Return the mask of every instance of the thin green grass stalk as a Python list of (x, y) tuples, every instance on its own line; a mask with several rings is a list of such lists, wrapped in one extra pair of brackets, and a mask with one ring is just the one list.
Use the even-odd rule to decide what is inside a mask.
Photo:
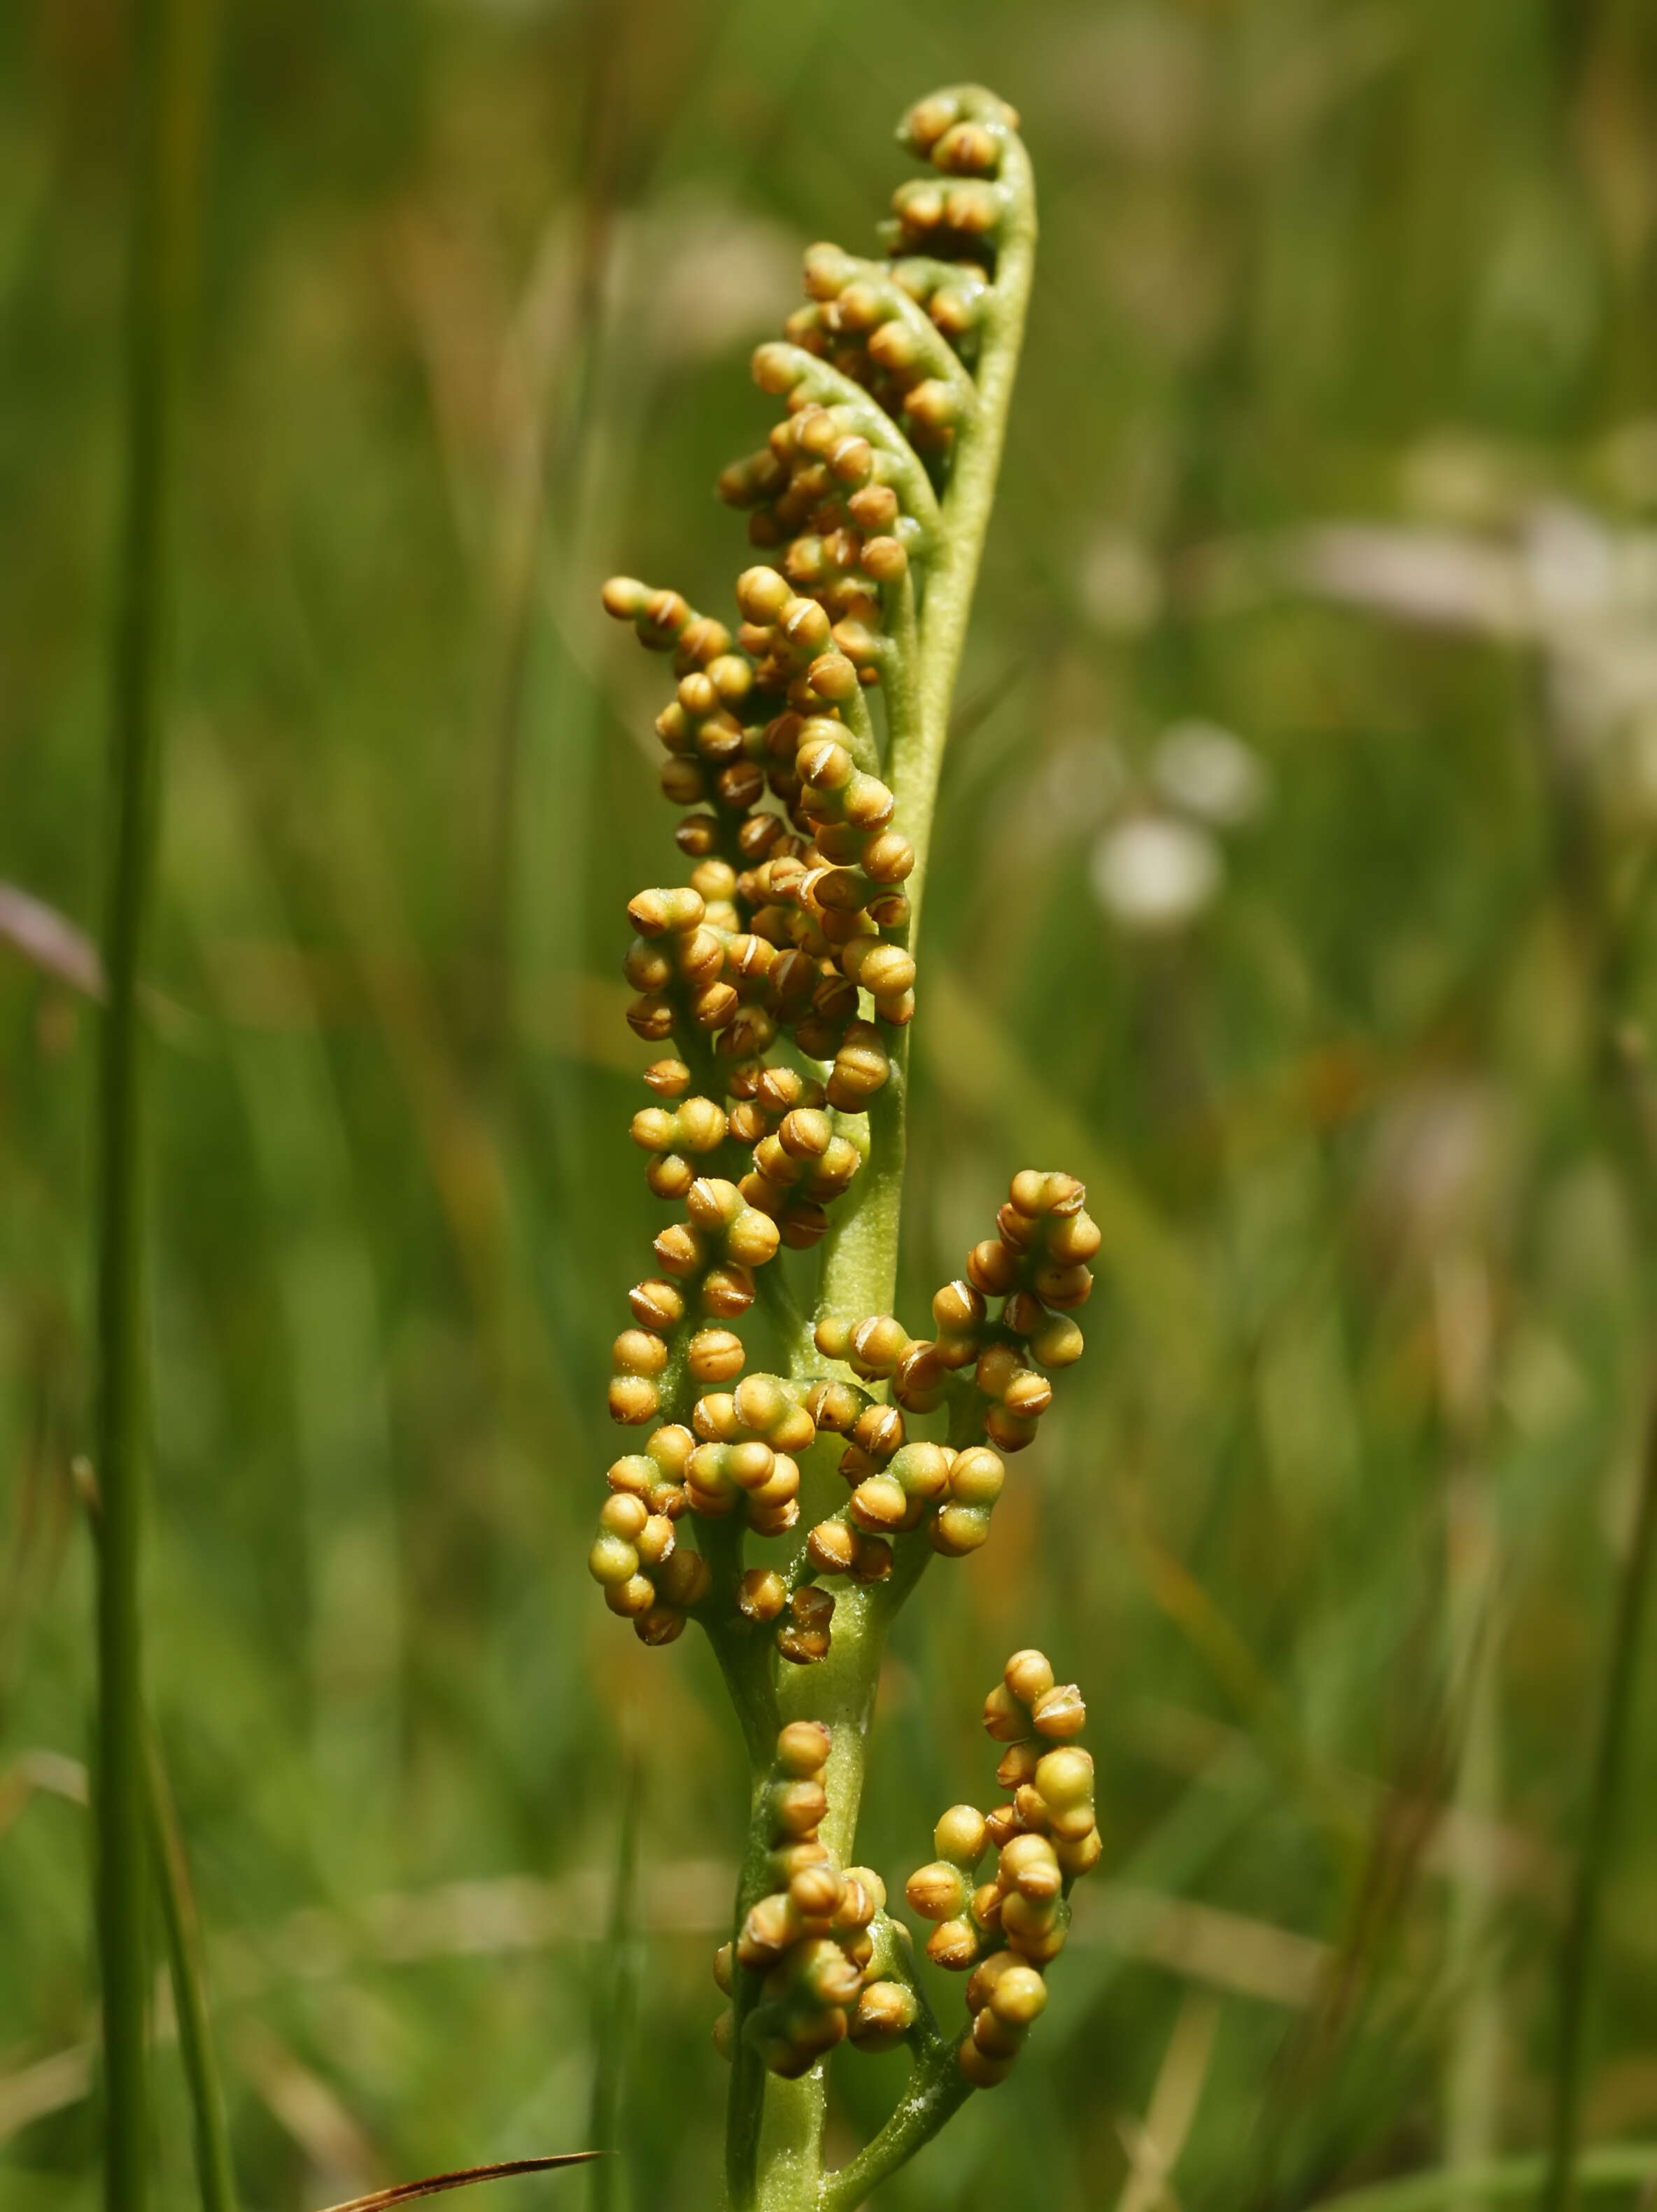
[(1633, 1526), (1621, 1572), (1616, 1613), (1605, 1660), (1605, 1680), (1590, 1796), (1559, 1966), (1559, 2012), (1553, 2076), (1553, 2106), (1542, 2205), (1545, 2212), (1567, 2212), (1575, 2197), (1579, 2156), (1587, 2026), (1598, 1948), (1602, 1896), (1626, 1774), (1637, 1663), (1657, 1534), (1657, 1405), (1655, 1401), (1648, 1419)]
[(111, 2212), (143, 2212), (148, 2185), (148, 1850), (141, 1610), (149, 1329), (145, 1267), (148, 1219), (145, 1040), (138, 994), (152, 906), (159, 821), (169, 562), (172, 427), (176, 405), (185, 248), (201, 98), (202, 11), (197, 0), (141, 0), (135, 15), (132, 178), (126, 338), (125, 475), (112, 641), (112, 829), (103, 943), (107, 991), (97, 1115), (100, 1195), (97, 1231), (97, 1469), (104, 1504), (96, 1595), (98, 1719), (94, 1824), (106, 2101), (105, 2198)]
[(1501, 1572), (1502, 1561), (1496, 1497), (1485, 1448), (1491, 1347), (1489, 1270), (1480, 1255), (1472, 1249), (1444, 1257), (1434, 1284), (1441, 1392), (1451, 1455), (1446, 1503), (1445, 1612), (1449, 1673), (1460, 1739), (1456, 1753), (1453, 1803), (1466, 1818), (1454, 1836), (1446, 1933), (1446, 1973), (1456, 2008), (1443, 2083), (1445, 2151), (1451, 2167), (1483, 2167), (1498, 2154), (1502, 2015), (1497, 1898), (1490, 1825), (1500, 1816), (1502, 1763)]
[(223, 2097), (211, 2027), (204, 1957), (188, 1861), (157, 1735), (152, 1725), (146, 1729), (146, 1790), (150, 1846), (154, 1857), (166, 1934), (180, 2056), (191, 2109), (196, 2167), (203, 2212), (234, 2212), (237, 2202)]
[[(630, 1740), (624, 1746), (610, 1916), (606, 1933), (587, 2136), (590, 2148), (610, 2154), (617, 2152), (620, 2102), (636, 2012), (640, 1966), (637, 1926), (637, 1870), (642, 1805), (642, 1771), (637, 1744)], [(610, 2212), (626, 2197), (619, 2185), (623, 2169), (618, 2156), (599, 2156), (591, 2167), (590, 2212)]]
[[(236, 2199), (222, 2088), (211, 2030), (204, 1957), (188, 1860), (158, 1735), (147, 1713), (143, 1721), (146, 1830), (162, 1913), (180, 2052), (191, 2110), (197, 2177), (203, 2212), (235, 2212)], [(76, 1489), (93, 1537), (95, 1559), (101, 1561), (104, 1528), (102, 1496), (93, 1468), (82, 1459), (72, 1469)]]
[[(1498, 1923), (1490, 1826), (1498, 1816), (1502, 1745), (1498, 1628), (1491, 1618), (1467, 1619), (1474, 1603), (1466, 1588), (1452, 1594), (1453, 1626), (1472, 1639), (1466, 1662), (1464, 1737), (1455, 1773), (1454, 1805), (1467, 1821), (1458, 1839), (1447, 1930), (1447, 1977), (1456, 1996), (1457, 2009), (1445, 2081), (1445, 2146), (1452, 2166), (1476, 2169), (1490, 2162), (1498, 2151), (1502, 2026)], [(1469, 2212), (1478, 2200), (1471, 2194), (1463, 2203)], [(1495, 1546), (1480, 1556), (1488, 1568)]]
[[(1539, 709), (1535, 725), (1549, 781), (1557, 896), (1578, 964), (1583, 1002), (1593, 1013), (1591, 1100), (1618, 1184), (1635, 1248), (1643, 1260), (1657, 1245), (1657, 1115), (1654, 1115), (1649, 1045), (1638, 994), (1640, 951), (1648, 939), (1646, 915), (1654, 887), (1648, 866), (1626, 879), (1585, 773), (1583, 752), (1556, 706), (1540, 661), (1534, 669)], [(1624, 1783), (1640, 1641), (1657, 1536), (1657, 1383), (1648, 1370), (1644, 1435), (1634, 1514), (1604, 1666), (1592, 1778), (1567, 1924), (1558, 1954), (1551, 2111), (1542, 2202), (1545, 2212), (1568, 2212), (1577, 2190), (1587, 2036), (1598, 1950), (1602, 1897)]]

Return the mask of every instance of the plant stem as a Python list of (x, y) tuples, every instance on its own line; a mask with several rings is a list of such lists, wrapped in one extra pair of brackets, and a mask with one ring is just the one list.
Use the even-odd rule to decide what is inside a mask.
[[(222, 2089), (211, 2033), (204, 1958), (188, 1860), (155, 1726), (147, 1714), (143, 1718), (144, 1799), (147, 1837), (157, 1877), (180, 2051), (191, 2108), (198, 2185), (204, 2212), (234, 2212), (235, 2193)], [(72, 1470), (100, 1566), (104, 1534), (102, 1497), (91, 1463), (82, 1460)]]
[[(1452, 1698), (1461, 1717), (1453, 1802), (1468, 1819), (1453, 1834), (1446, 1935), (1447, 1978), (1456, 2008), (1444, 2077), (1444, 2142), (1447, 2162), (1453, 2169), (1488, 2164), (1498, 2148), (1502, 2020), (1496, 1883), (1490, 1832), (1501, 1811), (1502, 1725), (1502, 1551), (1496, 1494), (1484, 1449), (1493, 1352), (1490, 1269), (1483, 1256), (1472, 1244), (1445, 1252), (1434, 1264), (1433, 1296), (1440, 1395), (1451, 1463), (1446, 1489), (1445, 1624)], [(1478, 2199), (1469, 2197), (1458, 2212), (1472, 2212)]]
[(234, 2212), (236, 2197), (222, 2095), (211, 2032), (201, 1936), (186, 1855), (154, 1724), (145, 1730), (146, 1790), (151, 1849), (155, 1856), (166, 1934), (180, 2052), (191, 2106), (197, 2181), (203, 2212)]
[[(910, 908), (907, 941), (912, 954), (916, 945), (939, 779), (949, 733), (951, 705), (993, 500), (1027, 313), (1036, 237), (1035, 198), (1028, 156), (1015, 138), (1004, 157), (1012, 205), (998, 252), (992, 317), (984, 334), (975, 415), (957, 432), (957, 447), (938, 534), (926, 571), (923, 612), (917, 623), (912, 586), (895, 595), (892, 652), (884, 680), (889, 731), (885, 773), (895, 799), (895, 817), (914, 848), (914, 866), (905, 884)], [(891, 1053), (891, 1077), (870, 1106), (870, 1156), (829, 1240), (822, 1273), (820, 1310), (853, 1316), (889, 1311), (895, 1295), (906, 1152), (910, 1027), (900, 1030)]]
[(895, 817), (915, 848), (915, 866), (906, 885), (911, 908), (911, 945), (918, 933), (939, 776), (948, 735), (953, 696), (993, 501), (1028, 307), (1036, 238), (1035, 206), (1029, 161), (1021, 143), (1012, 137), (1004, 155), (1003, 180), (1010, 194), (1010, 210), (998, 248), (990, 319), (984, 334), (978, 376), (979, 405), (972, 420), (959, 429), (939, 544), (927, 573), (921, 619), (917, 715), (910, 726), (895, 730), (888, 775), (896, 799)]
[(826, 2179), (818, 2201), (822, 2212), (856, 2212), (876, 2186), (902, 2165), (939, 2130), (973, 2092), (956, 2061), (955, 2045), (945, 2039), (913, 2069), (900, 2102), (882, 2131), (852, 2160)]
[[(622, 1748), (622, 1779), (610, 1914), (602, 1969), (604, 1978), (596, 2026), (594, 2068), (587, 2131), (589, 2148), (602, 2153), (616, 2154), (622, 2085), (636, 2005), (639, 1970), (635, 1894), (641, 1806), (641, 1767), (637, 1744), (629, 1733)], [(590, 2212), (611, 2212), (621, 2169), (615, 2155), (597, 2158), (591, 2169)]]
[[(889, 1601), (879, 1585), (851, 1588), (837, 1598), (830, 1652), (817, 1666), (787, 1668), (778, 1690), (776, 1726), (808, 1717), (823, 1723), (830, 1730), (831, 1747), (824, 1780), (829, 1807), (818, 1832), (842, 1866), (853, 1851), (866, 1758), (866, 1741), (878, 1679)], [(826, 2060), (796, 2081), (768, 2081), (762, 2062), (742, 2033), (757, 1978), (738, 1978), (734, 2002), (736, 2038), (731, 2098), (727, 2113), (727, 2180), (732, 2206), (741, 2212), (757, 2203), (774, 2212), (815, 2204), (821, 2178), (821, 2142), (826, 2099)], [(771, 1844), (764, 1808), (774, 1732), (753, 1768), (750, 1830), (736, 1904), (735, 1927), (773, 1885), (769, 1867)]]
[(1581, 2120), (1585, 2029), (1596, 1954), (1602, 1892), (1625, 1773), (1637, 1658), (1657, 1533), (1657, 1397), (1654, 1392), (1647, 1425), (1633, 1528), (1623, 1565), (1610, 1646), (1587, 1825), (1578, 1861), (1570, 1917), (1560, 1959), (1559, 2017), (1547, 2175), (1542, 2199), (1544, 2212), (1566, 2212), (1573, 2201)]
[[(1550, 787), (1558, 898), (1581, 972), (1584, 1003), (1597, 1012), (1593, 1101), (1627, 1206), (1636, 1249), (1648, 1255), (1657, 1237), (1657, 1142), (1644, 1023), (1637, 1016), (1637, 964), (1652, 879), (1648, 866), (1635, 876), (1631, 898), (1618, 895), (1615, 852), (1606, 840), (1586, 771), (1587, 756), (1557, 708), (1562, 687), (1545, 683), (1545, 664), (1533, 667), (1539, 711), (1534, 722)], [(1552, 2106), (1541, 2197), (1544, 2212), (1567, 2212), (1577, 2192), (1586, 2031), (1596, 1958), (1602, 1893), (1624, 1783), (1639, 1644), (1657, 1537), (1657, 1375), (1648, 1371), (1646, 1424), (1633, 1524), (1622, 1567), (1605, 1674), (1588, 1808), (1557, 1969), (1557, 2021), (1552, 2079)]]
[(140, 1604), (148, 1339), (145, 1258), (147, 1218), (145, 1048), (137, 993), (149, 921), (157, 841), (169, 559), (170, 453), (202, 50), (197, 0), (140, 0), (136, 10), (125, 374), (124, 474), (112, 641), (112, 754), (113, 812), (103, 944), (108, 1003), (102, 1032), (97, 1127), (100, 1181), (96, 1278), (96, 1461), (104, 1506), (97, 1574), (98, 1729), (94, 1831), (106, 2100), (105, 2202), (112, 2212), (141, 2212), (147, 2192), (146, 1914), (149, 1908)]
[(854, 1317), (891, 1311), (895, 1301), (907, 1143), (909, 1032), (905, 1029), (892, 1044), (889, 1079), (871, 1101), (868, 1111), (869, 1156), (842, 1205), (844, 1212), (830, 1231), (819, 1288), (818, 1312)]

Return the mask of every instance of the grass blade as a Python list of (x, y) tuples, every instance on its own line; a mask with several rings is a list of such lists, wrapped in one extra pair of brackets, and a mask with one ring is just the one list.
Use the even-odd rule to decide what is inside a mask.
[(201, 85), (197, 66), (202, 0), (143, 0), (136, 11), (125, 380), (124, 477), (112, 635), (112, 825), (103, 947), (107, 989), (97, 1110), (100, 1198), (97, 1227), (97, 1459), (105, 1507), (97, 1580), (98, 1759), (94, 1799), (97, 1895), (106, 2096), (105, 2197), (111, 2212), (142, 2212), (148, 2185), (145, 1751), (140, 1601), (147, 1352), (145, 1055), (138, 984), (153, 900), (163, 738), (172, 432)]
[[(595, 2037), (596, 2047), (588, 2133), (598, 2152), (615, 2151), (622, 2080), (631, 2038), (637, 1990), (636, 1875), (642, 1794), (640, 1762), (636, 1744), (628, 1740), (624, 1750), (620, 1809), (610, 1915)], [(607, 2157), (594, 2167), (590, 2200), (591, 2212), (613, 2212), (617, 2163)]]
[(236, 2197), (222, 2095), (211, 2030), (199, 1924), (183, 1838), (154, 1726), (146, 1731), (146, 1781), (150, 1846), (155, 1860), (167, 1937), (180, 2053), (192, 2111), (197, 2171), (203, 2212), (234, 2212)]
[(1590, 1800), (1569, 1919), (1559, 1958), (1559, 2017), (1554, 2072), (1554, 2100), (1544, 2203), (1547, 2212), (1567, 2212), (1575, 2194), (1580, 2133), (1585, 2035), (1598, 1942), (1602, 1891), (1623, 1791), (1641, 1636), (1657, 1538), (1657, 1402), (1648, 1415), (1634, 1523), (1623, 1565), (1609, 1649)]
[[(178, 2034), (192, 2114), (198, 2184), (204, 2212), (234, 2212), (236, 2198), (221, 2084), (211, 2032), (204, 1959), (187, 1856), (157, 1733), (147, 1712), (143, 1718), (147, 1841), (155, 1868), (167, 1939)], [(95, 1558), (101, 1565), (105, 1532), (102, 1495), (94, 1470), (82, 1459), (73, 1467), (73, 1480), (92, 1535)]]

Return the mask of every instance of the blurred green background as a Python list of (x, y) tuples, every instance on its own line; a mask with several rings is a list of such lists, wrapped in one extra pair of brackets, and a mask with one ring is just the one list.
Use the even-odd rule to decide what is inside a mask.
[[(664, 665), (647, 661), (597, 611), (621, 567), (722, 611), (746, 550), (710, 487), (769, 420), (747, 349), (796, 298), (798, 250), (830, 235), (860, 249), (907, 165), (890, 141), (900, 109), (938, 81), (991, 82), (1022, 111), (1042, 192), (1043, 244), (1029, 344), (945, 781), (920, 982), (905, 1313), (985, 1234), (1011, 1171), (1029, 1161), (1073, 1169), (1106, 1232), (1087, 1358), (1014, 1471), (986, 1552), (934, 1573), (901, 1626), (883, 1697), (863, 1853), (895, 1882), (926, 1854), (938, 1810), (981, 1792), (979, 1704), (1006, 1652), (1038, 1641), (1087, 1686), (1108, 1854), (1025, 2063), (889, 2186), (882, 2207), (1301, 2206), (1344, 2185), (1538, 2144), (1545, 2124), (1556, 1960), (1644, 1421), (1652, 1249), (1618, 1070), (1657, 992), (1642, 894), (1657, 833), (1657, 15), (1642, 0), (247, 0), (222, 9), (185, 436), (156, 1036), (156, 1442), (149, 1664), (155, 1705), (190, 1835), (247, 2203), (302, 2211), (437, 2167), (584, 2145), (618, 2066), (621, 2157), (490, 2200), (509, 2212), (574, 2202), (634, 2211), (716, 2203), (721, 2069), (709, 1957), (724, 1929), (744, 1784), (706, 1652), (646, 1652), (604, 1611), (582, 1571), (610, 1443), (606, 1351), (655, 1221), (627, 1126), (646, 1057), (622, 1021), (623, 903), (672, 866), (650, 723)], [(91, 1639), (87, 1547), (69, 1470), (88, 1432), (88, 1106), (96, 1015), (75, 929), (96, 933), (106, 779), (106, 638), (118, 479), (124, 13), (112, 0), (27, 0), (0, 11), (0, 2194), (9, 2212), (68, 2212), (95, 2199), (92, 1984), (83, 1805)], [(1657, 1705), (1648, 1666), (1608, 1896), (1586, 2124), (1596, 2141), (1657, 2135)], [(158, 2022), (161, 2203), (191, 2202), (188, 2130), (165, 2005)], [(641, 1775), (636, 1934), (606, 1942), (628, 1743)], [(849, 2142), (893, 2094), (901, 2062), (835, 2059), (836, 2139)]]

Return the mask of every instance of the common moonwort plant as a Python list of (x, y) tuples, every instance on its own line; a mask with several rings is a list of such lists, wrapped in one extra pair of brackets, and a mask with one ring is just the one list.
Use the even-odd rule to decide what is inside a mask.
[[(990, 1236), (932, 1301), (932, 1334), (915, 1337), (893, 1316), (916, 942), (938, 777), (1020, 349), (1036, 232), (1030, 168), (1012, 111), (986, 89), (962, 86), (921, 100), (899, 132), (932, 173), (898, 188), (880, 261), (819, 244), (804, 257), (806, 304), (754, 358), (756, 381), (782, 406), (766, 446), (719, 480), (765, 559), (737, 578), (736, 635), (672, 592), (613, 578), (604, 604), (673, 663), (678, 689), (656, 721), (688, 878), (632, 900), (632, 1027), (664, 1050), (645, 1075), (655, 1099), (632, 1122), (652, 1191), (678, 1206), (614, 1349), (610, 1411), (639, 1441), (613, 1464), (590, 1565), (610, 1607), (648, 1644), (671, 1644), (693, 1620), (710, 1638), (744, 1733), (752, 1772), (750, 1832), (718, 1980), (729, 2002), (714, 2033), (731, 2063), (726, 2181), (735, 2210), (849, 2212), (976, 2091), (1002, 2081), (1047, 1999), (1045, 1973), (1065, 1943), (1071, 1887), (1100, 1856), (1082, 1699), (1034, 1650), (1015, 1654), (984, 1706), (1003, 1802), (947, 1809), (906, 1893), (937, 1965), (967, 1976), (965, 2027), (938, 2024), (880, 1876), (852, 1863), (871, 1713), (890, 1624), (933, 1557), (959, 1558), (985, 1543), (1010, 1456), (1034, 1442), (1057, 1371), (1077, 1359), (1098, 1232), (1070, 1175), (1023, 1170)], [(826, 2056), (842, 2039), (865, 2052), (908, 2045), (913, 2071), (889, 2123), (847, 2166), (823, 2171)], [(802, 1528), (802, 1460), (833, 1435), (847, 1502)], [(752, 1372), (738, 1323), (759, 1299), (786, 1350), (786, 1372)], [(822, 1245), (815, 1322), (800, 1317), (777, 1255)]]

